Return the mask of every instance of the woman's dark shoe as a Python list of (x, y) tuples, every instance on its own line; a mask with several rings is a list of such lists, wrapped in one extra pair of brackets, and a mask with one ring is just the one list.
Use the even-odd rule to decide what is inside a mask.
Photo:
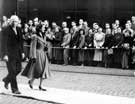
[(33, 89), (33, 84), (32, 86), (30, 79), (28, 82), (30, 88)]
[(39, 90), (44, 91), (46, 91), (46, 89), (45, 89), (40, 86), (39, 85)]

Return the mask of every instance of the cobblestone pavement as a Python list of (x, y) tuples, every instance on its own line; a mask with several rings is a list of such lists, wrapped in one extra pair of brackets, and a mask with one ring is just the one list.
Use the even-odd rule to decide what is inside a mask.
[[(43, 85), (47, 87), (50, 87), (64, 89), (68, 89), (78, 91), (84, 91), (101, 94), (106, 95), (118, 96), (131, 98), (135, 98), (135, 79), (134, 77), (122, 76), (116, 76), (106, 75), (88, 74), (63, 72), (52, 71), (52, 77), (44, 81)], [(28, 84), (27, 83), (28, 79), (19, 75), (18, 78), (18, 83)], [(0, 70), (0, 80), (7, 74), (7, 70), (4, 68)], [(25, 101), (27, 102), (27, 100), (32, 102), (33, 101), (33, 103), (27, 103), (29, 104), (38, 104), (42, 103), (47, 104), (44, 102), (38, 101), (38, 103), (34, 103), (35, 101), (29, 99), (20, 98), (18, 98), (23, 100), (21, 102)], [(10, 96), (1, 95), (0, 97), (2, 96), (2, 99), (5, 99), (5, 102), (7, 98), (8, 98), (14, 101), (14, 99), (19, 99), (11, 96)], [(34, 83), (35, 85), (39, 85), (38, 80), (37, 79)], [(17, 104), (13, 102), (14, 103), (0, 103), (1, 104)], [(28, 104), (26, 103), (19, 103), (22, 104)], [(71, 68), (73, 68), (72, 66)]]

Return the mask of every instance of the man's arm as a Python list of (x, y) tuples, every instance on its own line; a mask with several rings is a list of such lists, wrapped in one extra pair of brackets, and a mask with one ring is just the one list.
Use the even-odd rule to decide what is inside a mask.
[(8, 36), (9, 30), (8, 32), (8, 27), (7, 27), (2, 31), (3, 39), (3, 46), (4, 44), (3, 48), (4, 54), (3, 60), (8, 61)]

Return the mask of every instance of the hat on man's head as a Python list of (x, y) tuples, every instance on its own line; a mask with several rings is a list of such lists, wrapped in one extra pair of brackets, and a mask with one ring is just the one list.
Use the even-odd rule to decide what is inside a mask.
[(14, 22), (13, 21), (19, 22), (19, 17), (15, 15), (12, 15), (10, 18), (10, 22)]

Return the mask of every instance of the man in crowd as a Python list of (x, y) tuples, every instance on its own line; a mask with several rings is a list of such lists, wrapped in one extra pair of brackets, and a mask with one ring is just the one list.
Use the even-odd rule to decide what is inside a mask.
[(69, 32), (69, 28), (64, 28), (64, 34), (63, 41), (61, 45), (64, 49), (63, 54), (64, 61), (64, 65), (68, 65), (69, 53), (69, 49), (68, 49), (70, 46), (71, 34)]

